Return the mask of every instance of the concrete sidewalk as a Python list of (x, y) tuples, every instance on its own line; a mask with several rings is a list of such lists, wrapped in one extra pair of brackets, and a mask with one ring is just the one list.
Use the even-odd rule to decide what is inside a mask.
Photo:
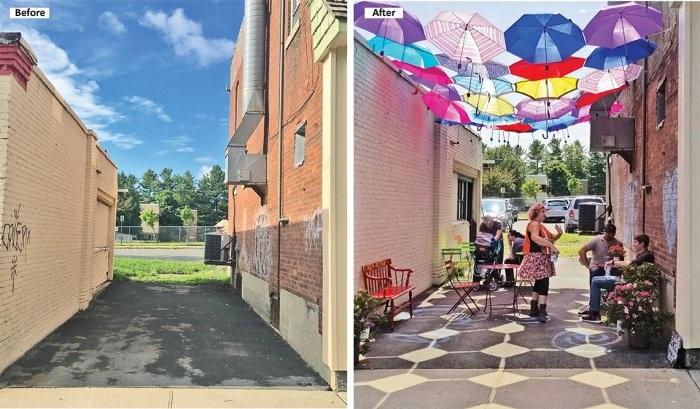
[(345, 408), (347, 399), (346, 394), (337, 394), (331, 391), (307, 391), (291, 390), (188, 388), (6, 388), (0, 390), (0, 408), (33, 408), (45, 407), (60, 408), (180, 408), (254, 408), (265, 407), (274, 408), (278, 407), (311, 408)]

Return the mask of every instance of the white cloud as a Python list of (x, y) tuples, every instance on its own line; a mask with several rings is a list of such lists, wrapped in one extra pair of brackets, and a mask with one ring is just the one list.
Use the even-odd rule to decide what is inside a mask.
[(143, 143), (140, 139), (134, 136), (110, 131), (107, 126), (125, 118), (120, 113), (100, 100), (98, 83), (88, 78), (70, 59), (67, 52), (51, 40), (51, 38), (35, 29), (12, 22), (1, 26), (2, 31), (20, 31), (38, 58), (38, 65), (59, 93), (68, 103), (88, 128), (92, 128), (97, 134), (100, 141), (107, 141), (122, 149), (131, 149)]
[(201, 165), (198, 175), (198, 179), (200, 179), (204, 176), (208, 174), (212, 170), (213, 166), (209, 166), (206, 165), (202, 166)]
[(126, 33), (127, 30), (125, 26), (118, 18), (114, 13), (107, 11), (100, 15), (99, 19), (99, 23), (106, 29), (114, 34), (119, 35)]
[(214, 158), (210, 157), (197, 157), (196, 160), (196, 162), (201, 163), (213, 163), (217, 161)]
[(141, 25), (159, 31), (173, 47), (176, 55), (183, 57), (196, 56), (199, 66), (206, 66), (213, 62), (230, 59), (235, 43), (231, 40), (225, 39), (208, 39), (203, 36), (201, 23), (188, 19), (182, 8), (178, 8), (170, 15), (162, 11), (147, 11), (139, 21)]
[(139, 96), (125, 96), (124, 100), (133, 104), (134, 104), (145, 111), (154, 115), (160, 119), (165, 122), (172, 122), (171, 118), (165, 112), (162, 107), (153, 101), (149, 99)]
[(192, 152), (195, 150), (191, 147), (187, 146), (185, 147), (184, 147), (176, 149), (177, 152)]

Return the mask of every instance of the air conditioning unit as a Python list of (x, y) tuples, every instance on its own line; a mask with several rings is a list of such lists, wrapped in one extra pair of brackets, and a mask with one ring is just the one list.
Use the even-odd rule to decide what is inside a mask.
[(227, 184), (251, 186), (249, 185), (264, 185), (267, 181), (267, 162), (265, 154), (251, 154), (245, 153), (245, 148), (236, 146), (228, 146), (226, 152), (226, 178)]
[(205, 234), (204, 264), (219, 265), (230, 265), (231, 260), (229, 255), (230, 241), (229, 236), (221, 232), (213, 232)]
[(635, 151), (635, 123), (634, 118), (610, 118), (603, 116), (591, 118), (590, 125), (590, 151), (613, 152)]
[(591, 233), (601, 233), (605, 223), (605, 204), (597, 203), (581, 203), (579, 207), (578, 228), (580, 232)]

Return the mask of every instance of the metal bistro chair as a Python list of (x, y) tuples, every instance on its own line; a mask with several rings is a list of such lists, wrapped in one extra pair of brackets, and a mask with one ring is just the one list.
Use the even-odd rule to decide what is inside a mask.
[[(462, 247), (456, 248), (448, 248), (441, 251), (444, 260), (444, 265), (451, 288), (455, 291), (459, 298), (455, 304), (450, 309), (447, 314), (453, 313), (462, 302), (472, 314), (476, 314), (467, 301), (467, 297), (475, 307), (477, 312), (481, 310), (472, 298), (470, 293), (479, 287), (479, 283), (473, 281), (473, 260), (467, 252), (467, 257), (463, 257), (464, 251)], [(457, 260), (453, 259), (457, 256)]]

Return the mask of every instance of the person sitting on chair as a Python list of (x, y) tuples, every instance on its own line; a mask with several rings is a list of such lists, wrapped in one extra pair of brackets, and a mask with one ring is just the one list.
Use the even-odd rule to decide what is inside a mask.
[[(601, 292), (603, 288), (609, 291), (614, 289), (616, 284), (620, 282), (620, 277), (613, 275), (606, 275), (604, 276), (597, 276), (592, 278), (589, 308), (589, 312), (581, 317), (585, 321), (600, 321), (600, 316)], [(645, 234), (640, 234), (635, 237), (633, 241), (633, 249), (637, 257), (632, 262), (613, 260), (606, 262), (606, 268), (621, 268), (631, 265), (635, 266), (645, 263), (654, 263), (655, 260), (653, 254), (648, 250), (649, 242), (649, 237)]]
[[(508, 233), (509, 249), (509, 254), (508, 258), (504, 260), (504, 264), (520, 264), (523, 256), (522, 253), (525, 236), (515, 230), (511, 229)], [(505, 269), (506, 279), (504, 286), (510, 287), (514, 285), (515, 279), (513, 269)]]

